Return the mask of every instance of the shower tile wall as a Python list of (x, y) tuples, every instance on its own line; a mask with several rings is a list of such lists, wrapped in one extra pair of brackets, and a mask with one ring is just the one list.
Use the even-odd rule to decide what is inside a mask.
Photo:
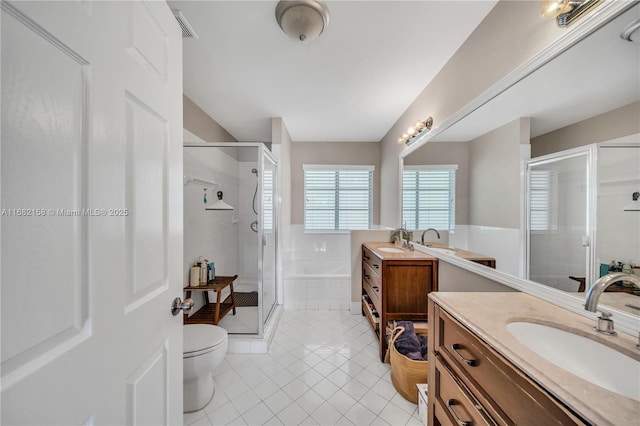
[[(258, 234), (250, 229), (251, 222), (258, 219), (258, 216), (254, 213), (252, 204), (254, 192), (256, 188), (257, 178), (255, 174), (250, 171), (253, 169), (258, 169), (258, 165), (256, 161), (239, 161), (237, 167), (239, 179), (239, 203), (236, 209), (239, 220), (238, 224), (238, 237), (240, 250), (238, 257), (238, 271), (239, 279), (236, 291), (242, 291), (246, 292), (258, 290), (258, 266), (257, 262), (258, 252)], [(259, 193), (256, 196), (256, 210), (260, 213), (259, 204)]]
[(597, 212), (597, 262), (602, 263), (609, 263), (613, 260), (640, 265), (640, 260), (640, 212), (623, 210), (632, 201), (632, 193), (640, 190), (640, 147), (600, 147), (598, 155), (598, 163), (599, 180)]
[[(231, 211), (204, 211), (203, 190), (201, 185), (188, 184), (183, 187), (184, 191), (184, 264), (183, 275), (184, 285), (188, 285), (189, 269), (198, 256), (203, 256), (210, 261), (215, 261), (216, 275), (228, 275), (239, 274), (239, 263), (238, 259), (239, 245), (238, 231), (240, 225), (237, 221), (238, 209)], [(217, 199), (216, 193), (219, 189), (224, 192), (224, 200), (234, 207), (238, 206), (240, 183), (238, 177), (238, 162), (215, 148), (184, 148), (184, 175), (192, 175), (219, 183), (219, 187), (208, 191), (207, 198), (210, 203)], [(196, 294), (193, 298), (196, 305), (193, 312), (197, 311), (203, 304), (203, 298)]]

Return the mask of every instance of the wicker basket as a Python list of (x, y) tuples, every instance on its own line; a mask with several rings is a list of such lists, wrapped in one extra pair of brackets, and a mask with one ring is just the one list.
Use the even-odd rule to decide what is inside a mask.
[[(398, 326), (393, 329), (388, 350), (384, 360), (391, 363), (391, 379), (394, 386), (398, 392), (406, 399), (414, 404), (418, 404), (418, 392), (416, 384), (421, 383), (427, 383), (428, 373), (428, 361), (419, 361), (411, 359), (398, 352), (395, 346), (395, 341), (405, 330), (403, 326)], [(415, 328), (416, 334), (421, 335), (428, 335), (428, 329), (424, 328)]]

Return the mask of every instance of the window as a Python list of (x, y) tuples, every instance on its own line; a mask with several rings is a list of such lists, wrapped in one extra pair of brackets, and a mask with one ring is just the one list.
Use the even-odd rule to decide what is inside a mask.
[(265, 168), (263, 172), (263, 219), (264, 223), (263, 228), (265, 232), (273, 231), (273, 201), (274, 193), (273, 170)]
[(305, 230), (326, 230), (369, 229), (372, 221), (372, 186), (373, 166), (342, 166), (320, 165), (304, 165), (304, 188)]
[(530, 201), (529, 209), (530, 231), (552, 231), (557, 230), (557, 192), (558, 180), (557, 171), (553, 170), (530, 170), (529, 179)]
[(409, 229), (420, 229), (433, 228), (441, 230), (453, 230), (455, 226), (455, 172), (458, 165), (435, 165), (433, 166), (405, 166), (403, 170), (403, 180), (402, 184), (403, 192), (403, 223)]

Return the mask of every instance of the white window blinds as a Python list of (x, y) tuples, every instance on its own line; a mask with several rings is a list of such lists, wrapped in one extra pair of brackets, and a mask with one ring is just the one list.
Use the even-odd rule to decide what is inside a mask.
[(403, 223), (409, 229), (423, 229), (431, 227), (440, 230), (453, 230), (455, 226), (455, 173), (458, 165), (442, 165), (438, 166), (404, 166), (403, 171)]
[(531, 170), (529, 174), (529, 181), (530, 201), (529, 209), (530, 231), (550, 231), (557, 230), (557, 190), (558, 182), (557, 171), (553, 170)]
[(327, 230), (366, 229), (370, 228), (372, 217), (372, 186), (373, 166), (343, 166), (303, 165), (304, 170), (305, 230)]
[(269, 169), (265, 169), (263, 172), (263, 216), (264, 224), (263, 229), (268, 232), (273, 230), (273, 200), (274, 196), (273, 177), (273, 170)]

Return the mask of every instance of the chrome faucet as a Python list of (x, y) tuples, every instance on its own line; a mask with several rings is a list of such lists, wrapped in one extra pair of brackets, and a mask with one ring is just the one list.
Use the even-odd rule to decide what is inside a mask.
[[(593, 312), (598, 312), (597, 308), (600, 296), (610, 285), (622, 280), (633, 282), (636, 286), (640, 287), (640, 278), (635, 275), (619, 273), (615, 273), (602, 276), (591, 286), (586, 296), (585, 310)], [(611, 313), (599, 310), (602, 314), (597, 320), (594, 330), (609, 335), (615, 335), (613, 320), (611, 318)]]
[[(402, 225), (402, 227), (394, 229), (392, 232), (392, 236), (399, 234), (399, 239), (402, 244), (403, 248), (413, 249), (413, 246), (409, 244), (409, 232)], [(405, 238), (405, 241), (403, 241), (403, 234)]]
[(440, 239), (440, 236), (439, 231), (433, 228), (429, 228), (424, 231), (423, 232), (421, 238), (421, 244), (424, 245), (425, 245), (424, 238), (425, 234), (429, 231), (434, 231), (436, 234), (438, 239)]

